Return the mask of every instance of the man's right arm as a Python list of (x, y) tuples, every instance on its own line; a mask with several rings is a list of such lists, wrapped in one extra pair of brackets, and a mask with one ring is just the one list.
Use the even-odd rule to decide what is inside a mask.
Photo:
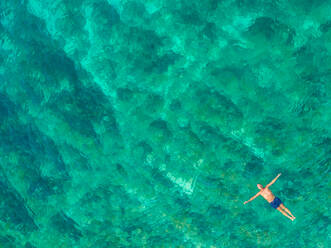
[(244, 202), (244, 204), (245, 204), (253, 200), (261, 194), (261, 191), (259, 192), (254, 196), (249, 199), (249, 200)]

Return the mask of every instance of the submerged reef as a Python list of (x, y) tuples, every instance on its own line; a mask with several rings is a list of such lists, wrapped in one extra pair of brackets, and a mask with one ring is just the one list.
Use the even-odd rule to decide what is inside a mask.
[[(330, 185), (329, 178), (331, 163), (330, 113), (331, 75), (331, 0), (309, 0), (282, 1), (268, 0), (199, 0), (13, 0), (0, 2), (0, 248), (78, 247), (86, 248), (133, 247), (327, 247), (330, 218), (328, 214)], [(256, 183), (264, 185), (281, 172), (282, 176), (272, 188), (297, 218), (292, 223), (260, 199), (245, 206), (241, 204), (257, 192)]]

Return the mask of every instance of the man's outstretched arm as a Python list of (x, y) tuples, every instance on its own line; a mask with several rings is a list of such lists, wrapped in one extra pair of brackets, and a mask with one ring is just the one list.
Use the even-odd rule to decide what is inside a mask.
[(281, 174), (280, 172), (270, 183), (266, 185), (266, 188), (270, 186), (274, 183), (275, 183), (275, 182)]
[(261, 194), (261, 191), (259, 192), (254, 196), (249, 199), (249, 200), (244, 202), (244, 204), (245, 204), (253, 200)]

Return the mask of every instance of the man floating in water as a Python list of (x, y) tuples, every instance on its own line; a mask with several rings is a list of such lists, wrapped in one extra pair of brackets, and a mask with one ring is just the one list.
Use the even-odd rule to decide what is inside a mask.
[(260, 195), (264, 197), (270, 204), (272, 207), (278, 210), (284, 215), (289, 218), (293, 221), (295, 218), (291, 212), (286, 208), (279, 198), (274, 196), (274, 195), (269, 188), (278, 178), (281, 174), (280, 172), (272, 181), (263, 188), (264, 187), (260, 184), (257, 184), (257, 186), (260, 190), (257, 194), (247, 201), (244, 202), (244, 204), (248, 203), (248, 202), (253, 200)]

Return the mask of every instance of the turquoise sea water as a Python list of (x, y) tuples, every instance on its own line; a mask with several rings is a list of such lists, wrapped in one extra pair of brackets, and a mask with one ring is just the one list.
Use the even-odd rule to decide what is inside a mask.
[[(257, 247), (330, 248), (330, 238), (331, 99), (331, 0), (199, 0), (2, 0), (0, 4), (0, 248), (36, 248), (189, 247)], [(256, 183), (268, 184), (279, 173), (283, 174), (271, 188), (297, 218), (293, 222), (274, 209), (261, 197), (246, 205), (242, 203), (258, 192)]]

